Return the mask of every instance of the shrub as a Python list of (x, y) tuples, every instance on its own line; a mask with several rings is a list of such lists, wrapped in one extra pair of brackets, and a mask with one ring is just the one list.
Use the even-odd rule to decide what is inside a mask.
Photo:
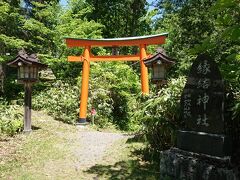
[(0, 101), (0, 134), (2, 134), (13, 135), (20, 131), (23, 127), (23, 109), (21, 106), (15, 105), (9, 105)]
[[(96, 111), (97, 112), (94, 118), (94, 123), (100, 127), (101, 128), (105, 128), (113, 125), (113, 119), (111, 115), (112, 113), (113, 106), (113, 101), (111, 97), (110, 98), (110, 93), (111, 93), (108, 89), (104, 89), (104, 87), (100, 87), (96, 88), (95, 86), (95, 88), (90, 90), (88, 102), (88, 117), (92, 117), (91, 116), (90, 112), (93, 107)], [(93, 86), (95, 85), (91, 85), (91, 87)]]
[(32, 99), (32, 103), (33, 109), (40, 110), (45, 110), (56, 119), (60, 120), (67, 123), (75, 123), (78, 117), (79, 97), (79, 87), (70, 84), (59, 80), (55, 82), (53, 82), (51, 87), (50, 87), (44, 91), (39, 92), (39, 93), (34, 95)]
[[(143, 102), (138, 110), (134, 114), (134, 118), (139, 121), (143, 124), (143, 132), (146, 136), (150, 148), (154, 151), (158, 151), (162, 150), (167, 149), (173, 145), (175, 137), (175, 130), (180, 126), (182, 122), (181, 122), (179, 117), (180, 107), (180, 98), (185, 82), (185, 77), (180, 77), (176, 79), (171, 79), (167, 87), (162, 88), (157, 95), (149, 96), (147, 100)], [(146, 99), (147, 97), (143, 98)]]
[(105, 127), (109, 125), (114, 125), (118, 128), (122, 130), (132, 130), (131, 123), (130, 115), (133, 110), (132, 102), (136, 100), (137, 95), (140, 91), (140, 81), (138, 76), (130, 66), (121, 62), (105, 62), (103, 63), (93, 63), (91, 67), (91, 74), (89, 88), (89, 97), (88, 112), (90, 112), (91, 108), (95, 108), (97, 112), (95, 119), (95, 123), (101, 127)]
[[(102, 128), (105, 128), (109, 126), (115, 126), (120, 129), (125, 130), (132, 130), (134, 125), (131, 120), (131, 114), (134, 110), (134, 102), (136, 101), (137, 95), (140, 91), (140, 81), (138, 76), (130, 66), (121, 62), (107, 62), (103, 63), (91, 63), (91, 70), (89, 82), (89, 95), (88, 102), (87, 117), (92, 118), (90, 113), (92, 108), (96, 109), (97, 114), (95, 115), (94, 120), (95, 124)], [(39, 93), (34, 95), (33, 100), (33, 108), (37, 110), (43, 109), (58, 119), (68, 123), (74, 123), (78, 117), (79, 109), (79, 90), (81, 86), (81, 75), (78, 79), (73, 79), (66, 82), (58, 80), (49, 87)]]

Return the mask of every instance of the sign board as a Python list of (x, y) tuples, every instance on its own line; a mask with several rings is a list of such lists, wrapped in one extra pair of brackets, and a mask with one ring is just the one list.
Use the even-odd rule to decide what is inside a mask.
[(91, 110), (91, 115), (94, 116), (98, 113), (96, 111), (93, 107)]

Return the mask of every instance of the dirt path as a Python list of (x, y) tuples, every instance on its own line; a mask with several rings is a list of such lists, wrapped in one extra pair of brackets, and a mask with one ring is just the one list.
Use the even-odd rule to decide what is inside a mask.
[[(63, 122), (56, 121), (51, 117), (42, 112), (33, 112), (33, 124), (34, 128), (33, 132), (29, 135), (20, 134), (13, 138), (0, 138), (0, 179), (31, 179), (35, 180), (48, 179), (78, 179), (82, 180), (97, 179), (141, 179), (145, 177), (148, 179), (154, 179), (155, 175), (147, 172), (148, 164), (142, 162), (137, 155), (132, 156), (132, 151), (136, 144), (127, 142), (132, 137), (121, 133), (100, 132), (92, 129), (91, 127), (78, 127), (62, 123)], [(138, 143), (137, 146), (141, 147), (142, 145)]]
[(80, 142), (75, 146), (73, 150), (76, 157), (77, 162), (76, 165), (76, 169), (83, 169), (85, 170), (90, 167), (97, 164), (97, 162), (101, 161), (103, 157), (108, 150), (112, 148), (115, 142), (120, 140), (125, 139), (125, 140), (129, 138), (129, 136), (124, 135), (120, 133), (112, 133), (93, 131), (89, 131), (89, 129), (85, 127), (82, 131), (81, 127), (80, 127), (76, 129), (78, 129), (76, 141)]

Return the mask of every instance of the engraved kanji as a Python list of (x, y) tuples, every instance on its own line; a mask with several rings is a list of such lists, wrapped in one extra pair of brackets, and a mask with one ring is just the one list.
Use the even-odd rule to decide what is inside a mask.
[(184, 102), (184, 110), (189, 110), (191, 106), (191, 99), (185, 99)]
[(199, 95), (197, 101), (197, 105), (201, 106), (199, 105), (203, 104), (204, 110), (206, 110), (206, 104), (207, 104), (209, 100), (209, 97), (205, 92), (203, 96)]
[(206, 114), (205, 113), (202, 117), (202, 115), (198, 115), (197, 121), (197, 125), (202, 125), (208, 127), (209, 126), (209, 122), (208, 124), (207, 121), (208, 119)]
[(206, 61), (208, 60), (204, 60), (204, 62), (199, 64), (197, 68), (197, 73), (200, 74), (206, 75), (207, 73), (211, 72), (210, 69), (210, 64)]
[(185, 94), (184, 97), (184, 113), (183, 111), (184, 115), (184, 119), (185, 118), (191, 117), (191, 101), (190, 97), (191, 99), (191, 94)]
[(197, 83), (197, 88), (209, 89), (208, 88), (210, 87), (211, 83), (210, 79), (206, 78), (201, 78), (203, 79), (199, 79), (199, 81)]
[(188, 118), (191, 117), (191, 112), (189, 111), (184, 111), (184, 118)]

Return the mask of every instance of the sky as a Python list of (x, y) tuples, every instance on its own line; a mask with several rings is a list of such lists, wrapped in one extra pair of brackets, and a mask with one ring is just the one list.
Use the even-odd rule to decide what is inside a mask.
[(67, 0), (60, 0), (60, 4), (63, 6), (66, 6), (67, 4)]

